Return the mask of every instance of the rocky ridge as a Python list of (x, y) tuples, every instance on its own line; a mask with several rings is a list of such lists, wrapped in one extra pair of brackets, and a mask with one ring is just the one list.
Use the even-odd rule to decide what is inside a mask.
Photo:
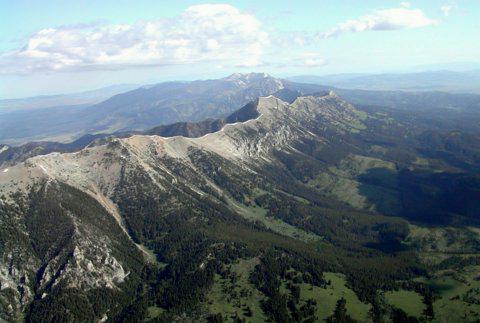
[[(224, 125), (220, 130), (195, 138), (176, 136), (167, 138), (155, 135), (135, 135), (125, 138), (111, 138), (100, 144), (91, 145), (77, 152), (69, 153), (54, 153), (32, 157), (21, 163), (0, 170), (0, 190), (3, 196), (0, 205), (3, 209), (0, 228), (22, 237), (16, 245), (2, 244), (0, 263), (0, 274), (2, 278), (0, 297), (7, 306), (3, 311), (5, 317), (17, 317), (33, 299), (46, 297), (58, 288), (87, 290), (97, 288), (118, 289), (135, 268), (135, 263), (148, 260), (138, 241), (138, 234), (123, 208), (128, 202), (122, 192), (131, 190), (164, 196), (166, 204), (182, 196), (193, 201), (206, 196), (217, 199), (221, 196), (228, 198), (233, 193), (218, 180), (218, 175), (227, 175), (232, 181), (250, 176), (256, 177), (261, 165), (275, 162), (274, 150), (295, 151), (295, 142), (304, 140), (327, 141), (326, 133), (332, 130), (342, 132), (355, 130), (361, 123), (362, 114), (331, 91), (328, 95), (299, 97), (291, 104), (272, 96), (260, 97), (256, 102), (257, 118)], [(45, 230), (52, 232), (50, 237), (41, 236)]]

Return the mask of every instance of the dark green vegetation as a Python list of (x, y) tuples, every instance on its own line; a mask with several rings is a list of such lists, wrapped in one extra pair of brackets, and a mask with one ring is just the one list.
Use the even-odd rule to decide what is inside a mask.
[[(16, 205), (3, 201), (0, 214), (2, 221), (10, 221), (8, 226), (2, 226), (1, 239), (2, 251), (16, 250), (10, 254), (9, 264), (11, 279), (2, 281), (1, 301), (9, 297), (19, 297), (26, 300), (34, 298), (25, 308), (26, 320), (35, 322), (66, 321), (78, 320), (85, 321), (92, 320), (108, 310), (116, 313), (122, 310), (122, 304), (128, 304), (140, 281), (143, 260), (112, 217), (95, 201), (85, 193), (61, 183), (44, 182), (31, 189), (29, 196), (23, 198), (20, 194), (12, 196)], [(123, 282), (126, 272), (121, 272), (112, 282), (120, 283), (123, 288), (116, 290), (104, 288), (110, 282), (101, 280), (101, 273), (112, 273), (119, 269), (113, 258), (122, 259), (124, 268), (130, 272), (129, 279)], [(83, 244), (90, 254), (104, 264), (96, 270), (91, 270), (77, 246)], [(8, 320), (19, 319), (19, 313), (5, 305), (2, 309), (2, 316)], [(69, 269), (72, 261), (76, 262), (81, 270), (85, 270), (84, 275), (77, 277)], [(13, 294), (11, 288), (17, 279), (19, 295)], [(92, 243), (92, 239), (97, 240), (103, 249), (99, 249)], [(16, 221), (22, 213), (26, 215), (20, 223)], [(73, 279), (67, 288), (68, 276)], [(56, 280), (62, 273), (64, 277)], [(83, 290), (88, 287), (88, 291)]]
[[(4, 262), (20, 274), (1, 274), (12, 279), (0, 293), (1, 316), (7, 320), (48, 321), (167, 321), (189, 319), (196, 321), (244, 321), (307, 322), (325, 320), (329, 322), (382, 321), (405, 322), (477, 319), (479, 314), (479, 249), (480, 193), (478, 132), (434, 125), (444, 119), (431, 115), (432, 126), (415, 113), (407, 114), (399, 109), (364, 106), (359, 110), (339, 105), (335, 111), (328, 110), (301, 121), (302, 130), (287, 145), (269, 151), (268, 162), (252, 162), (247, 165), (203, 149), (188, 147), (185, 160), (151, 153), (150, 171), (138, 164), (114, 161), (129, 157), (130, 151), (114, 140), (106, 144), (110, 158), (108, 167), (120, 167), (118, 182), (113, 188), (105, 190), (117, 207), (125, 231), (98, 201), (82, 191), (52, 179), (27, 188), (26, 192), (5, 197), (0, 205), (1, 226), (0, 245)], [(237, 135), (253, 146), (259, 139), (249, 129)], [(27, 301), (17, 309), (8, 309), (15, 299)], [(248, 114), (231, 121), (244, 121), (256, 116)], [(139, 244), (152, 253), (146, 255), (138, 248)], [(69, 268), (80, 269), (80, 273), (69, 273)]]

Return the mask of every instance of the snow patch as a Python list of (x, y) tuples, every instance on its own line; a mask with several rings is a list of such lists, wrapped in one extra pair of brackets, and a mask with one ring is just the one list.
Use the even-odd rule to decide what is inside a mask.
[(7, 168), (3, 170), (3, 173), (6, 173), (10, 170)]

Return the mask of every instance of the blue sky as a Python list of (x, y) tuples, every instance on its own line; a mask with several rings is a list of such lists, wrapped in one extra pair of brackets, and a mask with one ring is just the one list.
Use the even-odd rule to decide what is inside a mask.
[(447, 63), (480, 61), (480, 2), (467, 0), (459, 1), (295, 1), (120, 1), (55, 1), (23, 0), (9, 1), (0, 0), (0, 98), (10, 98), (46, 94), (76, 92), (119, 83), (145, 84), (168, 80), (217, 78), (236, 72), (262, 71), (278, 77), (301, 74), (374, 73), (394, 71), (412, 71), (418, 66)]

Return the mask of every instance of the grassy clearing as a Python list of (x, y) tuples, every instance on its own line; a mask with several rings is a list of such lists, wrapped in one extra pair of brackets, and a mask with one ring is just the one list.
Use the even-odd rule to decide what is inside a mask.
[[(480, 266), (468, 266), (461, 269), (449, 269), (435, 272), (431, 278), (417, 278), (435, 291), (438, 297), (433, 304), (436, 321), (446, 322), (475, 321), (480, 320)], [(466, 258), (479, 254), (480, 229), (469, 227), (423, 227), (410, 225), (410, 234), (405, 242), (417, 249), (423, 262), (429, 265), (434, 265), (454, 255), (458, 257)]]
[(340, 163), (340, 170), (346, 172), (352, 176), (363, 174), (369, 170), (375, 168), (383, 168), (395, 171), (396, 167), (394, 163), (375, 158), (365, 156), (355, 155), (351, 155), (344, 159)]
[(335, 121), (331, 122), (340, 129), (351, 132), (352, 133), (358, 133), (363, 130), (367, 128), (365, 124), (362, 121), (366, 120), (368, 116), (365, 112), (357, 110), (354, 110), (355, 115), (356, 113), (357, 118), (351, 118), (345, 119), (341, 122)]
[(367, 199), (359, 193), (359, 183), (351, 178), (339, 176), (334, 169), (333, 172), (325, 172), (320, 174), (315, 178), (307, 183), (310, 185), (328, 196), (332, 196), (357, 208), (365, 208), (367, 201)]
[[(361, 302), (353, 291), (346, 286), (345, 276), (341, 274), (328, 272), (324, 273), (325, 280), (331, 283), (325, 288), (310, 285), (305, 283), (297, 284), (300, 288), (300, 296), (301, 302), (305, 302), (309, 299), (313, 299), (317, 302), (316, 309), (316, 316), (317, 320), (321, 321), (332, 315), (338, 300), (342, 297), (346, 299), (346, 306), (348, 314), (353, 318), (359, 321), (368, 321), (368, 315), (371, 305)], [(282, 286), (283, 292), (288, 293), (284, 281), (283, 288)]]
[(153, 250), (148, 248), (148, 247), (143, 244), (136, 244), (143, 252), (147, 260), (148, 261), (153, 263), (157, 262), (157, 258)]
[(417, 156), (415, 162), (414, 160), (413, 165), (418, 167), (421, 168), (429, 168), (430, 166), (429, 160), (425, 158)]
[(435, 264), (447, 258), (451, 254), (459, 255), (457, 256), (476, 254), (480, 252), (480, 233), (478, 229), (470, 227), (424, 227), (413, 225), (409, 225), (410, 232), (405, 242), (411, 246), (418, 250), (424, 262), (430, 264)]
[(165, 310), (161, 308), (156, 306), (151, 306), (147, 308), (147, 321), (154, 319), (160, 316), (164, 311)]
[(385, 293), (385, 297), (388, 303), (402, 310), (408, 314), (408, 315), (413, 316), (418, 318), (423, 316), (423, 312), (426, 306), (423, 303), (423, 297), (419, 294), (413, 291), (400, 290), (398, 291), (390, 291)]
[[(341, 161), (339, 167), (329, 167), (328, 171), (322, 172), (307, 184), (325, 194), (347, 203), (356, 208), (380, 211), (389, 210), (389, 213), (395, 213), (399, 211), (401, 207), (399, 193), (388, 187), (395, 187), (396, 179), (394, 175), (396, 171), (395, 164), (378, 159), (359, 155), (350, 155)], [(368, 175), (375, 178), (375, 182), (384, 183), (381, 185), (373, 185), (363, 182), (361, 178)], [(376, 171), (369, 174), (371, 170)]]
[(433, 278), (429, 279), (421, 278), (420, 280), (426, 283), (437, 292), (440, 296), (433, 304), (435, 315), (435, 320), (443, 322), (476, 321), (480, 320), (480, 266), (470, 266), (458, 271), (448, 270), (437, 272)]
[[(259, 262), (258, 258), (252, 258), (247, 260), (241, 260), (235, 264), (231, 265), (230, 270), (232, 274), (229, 278), (223, 278), (219, 275), (216, 275), (214, 284), (208, 296), (207, 307), (208, 311), (213, 314), (222, 313), (226, 321), (232, 321), (234, 317), (244, 318), (248, 322), (265, 322), (266, 318), (261, 309), (260, 305), (264, 297), (249, 281), (249, 277), (250, 273)], [(251, 312), (252, 316), (247, 316), (248, 308)]]
[(267, 210), (259, 206), (248, 206), (241, 204), (234, 202), (236, 201), (230, 200), (231, 204), (235, 206), (236, 209), (242, 216), (251, 221), (257, 221), (261, 223), (266, 227), (276, 233), (306, 242), (312, 242), (321, 240), (322, 238), (319, 236), (296, 227), (276, 218), (267, 216)]
[(303, 198), (289, 193), (282, 190), (279, 190), (277, 189), (275, 190), (283, 194), (284, 194), (293, 198), (299, 202), (306, 204), (310, 204), (310, 202), (306, 199)]
[(157, 260), (157, 257), (153, 250), (142, 244), (136, 244), (144, 253), (146, 260), (152, 263), (156, 263), (160, 268), (163, 268), (167, 266), (169, 264), (161, 262)]
[(366, 112), (359, 110), (355, 110), (354, 113), (358, 116), (360, 120), (364, 120), (363, 121), (368, 119), (368, 114)]

